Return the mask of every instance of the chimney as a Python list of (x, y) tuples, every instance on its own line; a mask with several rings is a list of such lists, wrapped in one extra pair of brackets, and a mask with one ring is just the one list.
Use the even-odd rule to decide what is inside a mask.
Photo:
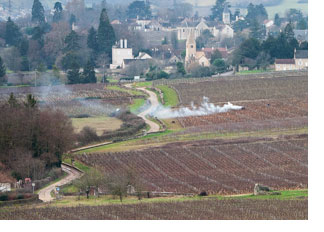
[(124, 42), (124, 48), (127, 48), (127, 39), (125, 39)]
[(123, 39), (121, 39), (120, 42), (120, 48), (123, 48)]

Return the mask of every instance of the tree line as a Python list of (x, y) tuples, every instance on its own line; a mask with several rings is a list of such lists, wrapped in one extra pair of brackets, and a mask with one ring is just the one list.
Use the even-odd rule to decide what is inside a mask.
[(60, 167), (62, 160), (62, 156), (65, 152), (69, 151), (75, 142), (75, 137), (71, 120), (61, 112), (50, 109), (40, 109), (36, 100), (33, 95), (27, 95), (26, 100), (22, 102), (18, 101), (12, 93), (7, 102), (0, 105), (0, 162), (5, 165), (6, 169), (11, 171), (12, 176), (18, 180), (28, 177), (34, 179), (40, 179), (46, 176), (53, 167)]
[(251, 37), (245, 40), (234, 52), (232, 59), (232, 65), (238, 68), (239, 65), (247, 67), (250, 69), (258, 68), (256, 69), (264, 69), (271, 64), (273, 64), (276, 58), (279, 59), (290, 59), (294, 58), (294, 53), (295, 49), (300, 50), (308, 50), (308, 43), (309, 42), (305, 41), (299, 44), (294, 35), (293, 28), (292, 24), (290, 22), (279, 35), (275, 37), (270, 35), (266, 40), (260, 40), (256, 38)]

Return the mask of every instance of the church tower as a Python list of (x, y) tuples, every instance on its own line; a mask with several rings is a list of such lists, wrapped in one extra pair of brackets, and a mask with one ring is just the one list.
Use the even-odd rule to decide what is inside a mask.
[(196, 43), (195, 39), (194, 30), (190, 30), (190, 33), (188, 38), (186, 42), (186, 53), (185, 62), (186, 66), (194, 62), (195, 62), (196, 56)]
[(230, 25), (230, 18), (231, 14), (228, 8), (228, 6), (226, 2), (225, 7), (223, 13), (223, 23), (228, 25), (229, 23)]

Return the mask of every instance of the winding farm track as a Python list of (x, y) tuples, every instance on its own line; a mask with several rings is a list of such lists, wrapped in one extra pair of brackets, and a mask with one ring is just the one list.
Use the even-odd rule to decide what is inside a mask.
[[(150, 107), (144, 111), (137, 115), (140, 117), (145, 121), (145, 123), (149, 125), (150, 127), (149, 131), (146, 133), (152, 133), (159, 132), (160, 130), (160, 126), (156, 123), (150, 120), (145, 116), (147, 116), (155, 109), (158, 107), (159, 103), (158, 98), (154, 92), (148, 90), (144, 87), (140, 87), (135, 89), (142, 91), (143, 91), (149, 95), (148, 101), (149, 99), (150, 103)], [(126, 84), (125, 87), (129, 88), (133, 88), (131, 86), (131, 84)]]
[(61, 180), (39, 191), (39, 199), (43, 201), (44, 202), (49, 202), (54, 200), (55, 199), (51, 196), (51, 192), (55, 189), (55, 187), (64, 185), (82, 176), (82, 173), (78, 170), (69, 166), (62, 164), (62, 170), (67, 173), (68, 173), (68, 176), (67, 176)]

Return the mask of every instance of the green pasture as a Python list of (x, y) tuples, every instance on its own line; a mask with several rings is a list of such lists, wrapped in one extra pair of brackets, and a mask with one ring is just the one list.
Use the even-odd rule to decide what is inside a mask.
[(281, 200), (297, 200), (304, 199), (308, 197), (308, 192), (307, 188), (302, 190), (292, 190), (278, 191), (282, 195), (264, 196), (255, 196), (251, 194), (244, 195), (230, 196), (211, 195), (206, 197), (201, 197), (197, 195), (193, 196), (173, 196), (167, 197), (147, 198), (143, 198), (140, 200), (134, 196), (130, 196), (123, 198), (123, 202), (120, 202), (119, 198), (110, 195), (106, 195), (98, 197), (91, 196), (88, 200), (85, 195), (80, 197), (76, 196), (64, 197), (63, 199), (53, 202), (48, 206), (59, 207), (67, 207), (84, 205), (91, 206), (107, 205), (116, 204), (131, 204), (148, 203), (171, 202), (197, 201), (209, 200), (213, 199), (217, 200), (236, 199), (251, 199), (264, 200), (268, 199)]
[(172, 107), (174, 107), (178, 105), (179, 103), (178, 97), (176, 91), (168, 86), (166, 85), (160, 85), (156, 87), (158, 88), (162, 91), (165, 104), (165, 106)]
[(146, 100), (141, 98), (139, 99), (134, 99), (134, 103), (133, 104), (129, 106), (129, 108), (131, 112), (131, 113), (136, 114), (140, 113), (139, 112), (139, 110), (144, 104), (145, 106)]

